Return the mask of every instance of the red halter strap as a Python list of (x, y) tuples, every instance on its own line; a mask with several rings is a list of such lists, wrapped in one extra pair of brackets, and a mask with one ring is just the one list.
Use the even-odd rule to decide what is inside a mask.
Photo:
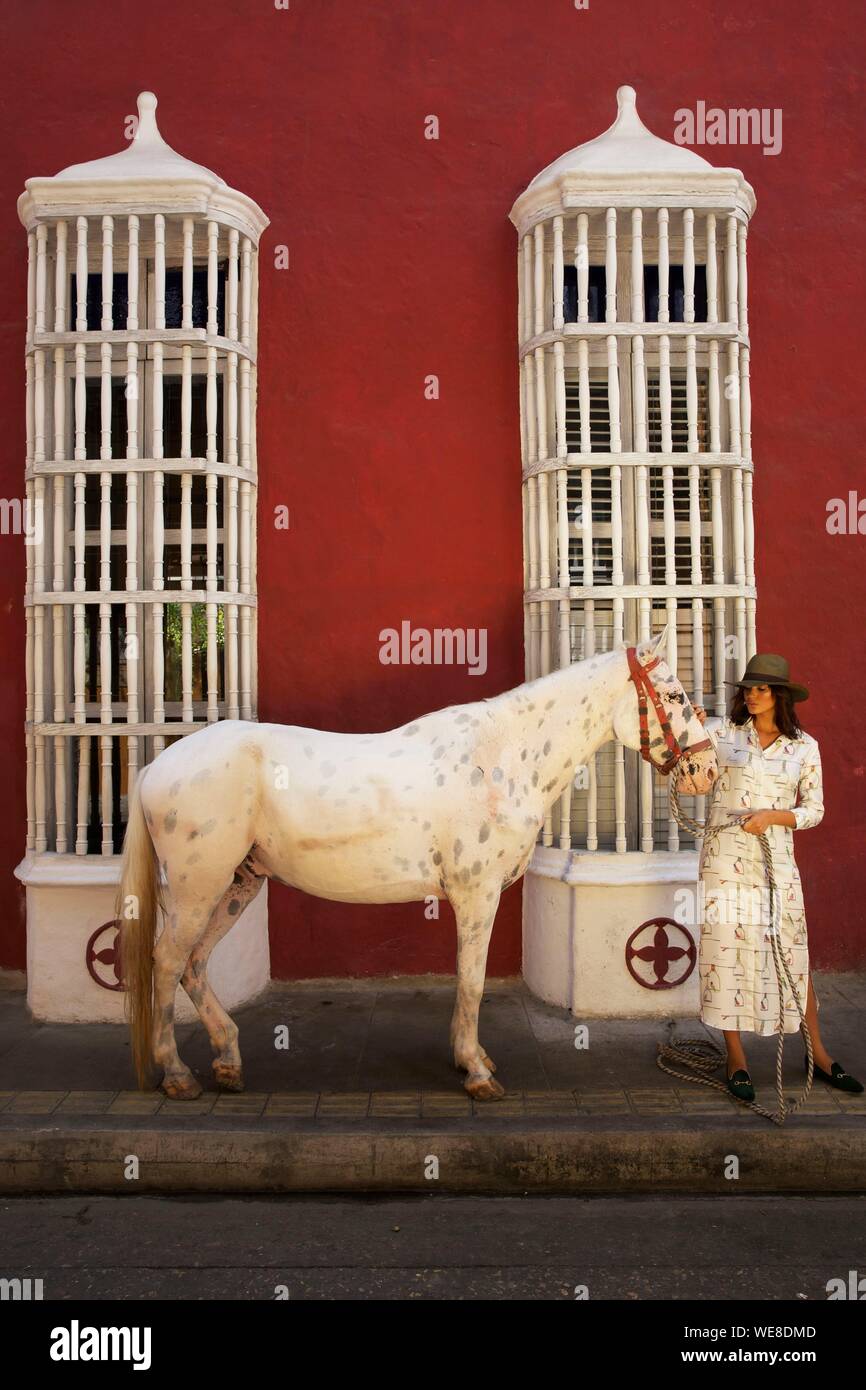
[[(695, 745), (685, 747), (681, 746), (673, 733), (663, 704), (648, 674), (659, 662), (660, 658), (656, 657), (644, 667), (638, 660), (635, 647), (627, 647), (627, 653), (631, 680), (634, 682), (638, 696), (641, 757), (663, 774), (669, 773), (686, 752), (695, 752), (711, 745), (707, 739)], [(655, 762), (650, 753), (647, 694), (652, 700), (660, 725), (669, 756), (664, 763)]]

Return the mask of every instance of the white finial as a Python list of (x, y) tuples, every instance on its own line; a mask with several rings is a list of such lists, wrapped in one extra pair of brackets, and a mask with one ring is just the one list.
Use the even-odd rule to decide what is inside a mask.
[(149, 142), (161, 139), (156, 120), (157, 98), (153, 92), (145, 91), (139, 94), (137, 99), (138, 117), (138, 125), (135, 138), (136, 141)]
[(616, 90), (618, 109), (622, 112), (624, 108), (636, 109), (636, 90), (631, 86), (627, 85), (623, 85)]

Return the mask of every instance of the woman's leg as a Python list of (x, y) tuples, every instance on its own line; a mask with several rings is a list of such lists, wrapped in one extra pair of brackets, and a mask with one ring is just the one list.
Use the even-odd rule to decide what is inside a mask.
[(724, 1035), (727, 1052), (727, 1072), (729, 1077), (738, 1069), (747, 1069), (747, 1062), (739, 1030), (724, 1030)]
[(805, 1017), (811, 1037), (814, 1061), (816, 1065), (829, 1072), (832, 1066), (833, 1059), (827, 1051), (821, 1039), (818, 1018), (817, 1003), (810, 972)]

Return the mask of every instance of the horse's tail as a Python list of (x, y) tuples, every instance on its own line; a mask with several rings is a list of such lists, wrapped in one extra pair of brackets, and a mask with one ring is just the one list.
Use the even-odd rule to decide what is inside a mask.
[(139, 1087), (144, 1090), (151, 1082), (151, 1046), (153, 1023), (153, 955), (158, 909), (162, 906), (157, 855), (150, 835), (141, 801), (141, 791), (146, 769), (139, 773), (129, 799), (129, 817), (124, 839), (120, 884), (116, 912), (121, 925), (121, 965), (126, 994), (126, 1014), (129, 1025), (132, 1056)]

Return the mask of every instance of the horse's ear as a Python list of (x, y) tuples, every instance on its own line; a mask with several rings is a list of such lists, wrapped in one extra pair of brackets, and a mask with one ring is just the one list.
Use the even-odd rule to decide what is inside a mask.
[(667, 637), (669, 624), (667, 624), (663, 630), (651, 643), (653, 655), (658, 655), (666, 651), (667, 643)]

